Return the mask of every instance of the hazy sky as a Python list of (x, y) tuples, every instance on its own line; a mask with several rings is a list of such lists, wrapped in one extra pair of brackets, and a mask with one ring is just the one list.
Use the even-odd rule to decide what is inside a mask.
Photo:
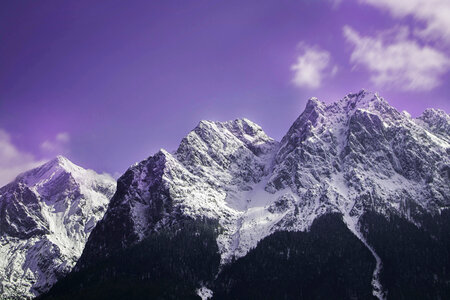
[(131, 164), (150, 156), (160, 148), (174, 150), (182, 138), (202, 119), (222, 121), (246, 117), (258, 123), (272, 137), (280, 139), (303, 109), (307, 99), (315, 95), (325, 102), (334, 101), (363, 88), (378, 92), (395, 107), (417, 116), (428, 106), (450, 111), (450, 0), (391, 0), (225, 1), (44, 1), (2, 1), (0, 5), (0, 186), (18, 173), (58, 154), (62, 154), (81, 166), (118, 175)]

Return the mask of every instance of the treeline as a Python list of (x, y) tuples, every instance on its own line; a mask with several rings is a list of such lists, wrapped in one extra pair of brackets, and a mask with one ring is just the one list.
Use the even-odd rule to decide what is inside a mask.
[(393, 215), (388, 218), (374, 213), (366, 213), (361, 220), (362, 227), (366, 233), (368, 242), (373, 246), (383, 262), (383, 269), (381, 273), (381, 282), (388, 292), (388, 299), (450, 299), (450, 210), (444, 210), (441, 215), (432, 216), (428, 214), (422, 216), (420, 227), (400, 217)]
[(277, 232), (262, 240), (255, 249), (251, 250), (246, 256), (225, 267), (214, 284), (214, 299), (373, 299), (371, 283), (372, 275), (376, 263), (375, 259), (359, 239), (350, 232), (338, 214), (329, 214), (316, 219), (308, 232)]
[(220, 257), (216, 240), (219, 228), (217, 221), (206, 220), (186, 220), (167, 229), (163, 229), (153, 234), (135, 246), (124, 250), (111, 257), (96, 263), (77, 272), (72, 272), (65, 278), (61, 280), (46, 294), (37, 299), (55, 299), (73, 300), (86, 299), (134, 299), (199, 299), (195, 292), (201, 282), (212, 281), (218, 271)]
[[(376, 259), (356, 236), (349, 231), (339, 214), (330, 214), (317, 218), (308, 232), (276, 232), (265, 238), (244, 257), (236, 260), (219, 270), (220, 255), (216, 240), (221, 226), (214, 220), (185, 220), (176, 225), (156, 232), (140, 243), (115, 255), (69, 275), (57, 283), (50, 291), (38, 299), (200, 299), (194, 291), (203, 284), (214, 291), (214, 300), (231, 299), (373, 299), (371, 281)], [(389, 299), (450, 299), (450, 213), (447, 209), (439, 215), (434, 216), (423, 214), (420, 227), (394, 215), (387, 217), (371, 212), (365, 214), (361, 219), (361, 230), (382, 260), (381, 281)]]

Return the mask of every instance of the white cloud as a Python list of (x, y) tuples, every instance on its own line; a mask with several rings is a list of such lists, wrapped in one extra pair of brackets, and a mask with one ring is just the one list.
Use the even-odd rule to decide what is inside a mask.
[(408, 39), (409, 31), (407, 27), (402, 27), (382, 33), (374, 37), (365, 37), (361, 36), (349, 26), (344, 26), (343, 31), (346, 40), (354, 46), (350, 61), (357, 66), (363, 66), (371, 72), (371, 81), (378, 86), (391, 86), (405, 90), (429, 90), (434, 88), (441, 83), (441, 77), (450, 69), (450, 59), (443, 53), (429, 46), (421, 46), (415, 41)]
[(335, 9), (339, 7), (342, 2), (342, 0), (328, 0), (331, 2), (333, 10), (334, 9)]
[(331, 75), (333, 77), (336, 75), (339, 69), (337, 65), (335, 65), (331, 70), (330, 76)]
[(66, 132), (61, 133), (57, 134), (56, 139), (59, 142), (68, 143), (70, 140), (70, 135)]
[(40, 147), (44, 152), (52, 154), (59, 154), (66, 155), (69, 151), (68, 147), (70, 142), (70, 135), (66, 132), (61, 132), (63, 133), (58, 133), (54, 139), (52, 140), (48, 140), (43, 142)]
[(34, 156), (28, 153), (22, 152), (20, 151), (12, 144), (10, 136), (4, 129), (0, 129), (0, 186), (4, 186), (6, 184), (10, 182), (20, 173), (25, 171), (36, 167), (44, 163), (46, 161), (39, 161), (35, 160)]
[(440, 39), (450, 44), (450, 0), (360, 0), (360, 2), (368, 4), (378, 8), (388, 10), (395, 18), (403, 18), (407, 16), (411, 16), (420, 21), (425, 23), (422, 28), (417, 28), (416, 33), (422, 37), (430, 39)]
[(329, 76), (333, 76), (337, 71), (337, 66), (335, 66), (331, 69), (329, 65), (331, 60), (331, 57), (329, 52), (320, 49), (316, 47), (310, 47), (302, 45), (302, 53), (297, 59), (296, 63), (291, 66), (291, 70), (294, 71), (294, 76), (293, 81), (296, 85), (301, 87), (316, 88), (320, 87), (324, 77)]

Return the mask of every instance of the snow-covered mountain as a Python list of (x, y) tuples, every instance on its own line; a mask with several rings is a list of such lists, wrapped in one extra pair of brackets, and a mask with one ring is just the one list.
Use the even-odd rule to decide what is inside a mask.
[(34, 297), (46, 291), (60, 278), (71, 270), (81, 255), (88, 237), (98, 221), (103, 217), (110, 199), (114, 193), (116, 188), (115, 180), (111, 176), (98, 174), (91, 170), (86, 170), (74, 164), (62, 156), (58, 157), (35, 169), (26, 172), (20, 175), (12, 182), (0, 189), (0, 299), (21, 299)]
[[(170, 272), (158, 263), (150, 269), (125, 271), (149, 281), (153, 273), (167, 276), (173, 282), (172, 272), (183, 275), (182, 280), (197, 286), (200, 297), (224, 299), (231, 297), (254, 297), (239, 285), (249, 266), (264, 266), (281, 255), (286, 262), (304, 264), (304, 253), (317, 253), (319, 246), (308, 243), (322, 239), (329, 240), (341, 223), (353, 239), (341, 228), (337, 230), (336, 248), (324, 245), (326, 254), (321, 254), (315, 262), (318, 266), (324, 263), (323, 255), (342, 261), (342, 256), (357, 257), (362, 261), (347, 262), (339, 278), (355, 278), (354, 269), (368, 275), (342, 291), (344, 297), (367, 297), (367, 286), (376, 298), (383, 299), (390, 295), (406, 299), (412, 281), (419, 288), (409, 294), (426, 298), (439, 298), (450, 294), (449, 258), (450, 242), (448, 231), (450, 224), (450, 116), (441, 110), (429, 109), (415, 120), (406, 112), (399, 112), (376, 94), (360, 91), (328, 105), (314, 98), (309, 100), (305, 109), (279, 143), (267, 136), (258, 125), (246, 119), (223, 122), (202, 121), (181, 142), (174, 152), (162, 150), (147, 159), (130, 167), (119, 179), (117, 185), (111, 177), (83, 169), (60, 156), (40, 167), (19, 175), (16, 180), (0, 189), (0, 299), (29, 298), (46, 292), (75, 266), (80, 275), (66, 278), (61, 293), (75, 281), (75, 291), (93, 280), (107, 280), (123, 272), (120, 254), (133, 250), (137, 258), (128, 257), (128, 262), (135, 267), (165, 256)], [(168, 251), (172, 241), (192, 248), (179, 253)], [(323, 269), (305, 270), (307, 278), (322, 278)], [(284, 232), (306, 233), (288, 238), (274, 234)], [(273, 290), (270, 284), (251, 277), (250, 281)], [(95, 275), (83, 278), (82, 270), (95, 271)], [(250, 261), (239, 260), (253, 250)], [(197, 262), (198, 256), (205, 257), (204, 264)], [(273, 252), (280, 243), (288, 245)], [(75, 300), (86, 295), (71, 294)], [(253, 276), (262, 272), (251, 269)], [(105, 260), (102, 268), (95, 265)], [(282, 271), (289, 275), (289, 268)]]
[(415, 120), (406, 112), (399, 112), (378, 95), (364, 90), (327, 105), (314, 98), (309, 100), (305, 109), (279, 143), (268, 137), (259, 126), (246, 119), (224, 122), (203, 121), (183, 139), (177, 150), (173, 152), (162, 150), (145, 160), (132, 166), (118, 181), (117, 190), (105, 215), (94, 230), (77, 266), (78, 271), (91, 264), (100, 257), (108, 257), (116, 251), (138, 243), (159, 230), (170, 227), (185, 219), (213, 219), (219, 222), (221, 230), (217, 239), (222, 265), (244, 256), (264, 238), (276, 231), (307, 231), (317, 218), (329, 213), (340, 213), (348, 228), (367, 247), (376, 261), (372, 283), (374, 296), (381, 299), (386, 296), (378, 277), (383, 263), (374, 249), (369, 244), (360, 228), (360, 218), (367, 212), (375, 212), (388, 217), (394, 215), (420, 227), (424, 215), (437, 215), (450, 207), (450, 158), (449, 115), (442, 111), (431, 109)]
[[(120, 248), (140, 241), (158, 229), (172, 224), (185, 217), (194, 218), (207, 218), (219, 220), (224, 230), (218, 241), (224, 263), (237, 253), (237, 248), (241, 246), (239, 235), (242, 225), (243, 216), (247, 213), (254, 192), (262, 192), (265, 197), (273, 198), (273, 195), (264, 191), (263, 186), (259, 189), (262, 180), (270, 174), (272, 160), (279, 144), (266, 135), (259, 126), (246, 119), (220, 123), (218, 122), (203, 121), (183, 139), (178, 149), (172, 153), (162, 150), (145, 160), (130, 167), (118, 181), (117, 191), (104, 218), (94, 230), (84, 259), (91, 255), (93, 260), (98, 255), (108, 254), (102, 252)], [(269, 234), (269, 228), (258, 229), (262, 231), (259, 239)]]

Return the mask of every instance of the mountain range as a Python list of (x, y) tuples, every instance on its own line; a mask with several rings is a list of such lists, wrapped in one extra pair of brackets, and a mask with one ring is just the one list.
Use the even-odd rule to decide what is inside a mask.
[(131, 167), (114, 183), (110, 178), (76, 166), (62, 157), (21, 175), (12, 183), (0, 189), (0, 258), (1, 298), (38, 296), (42, 299), (369, 299), (448, 299), (450, 295), (450, 116), (441, 110), (428, 109), (419, 118), (413, 118), (406, 112), (399, 112), (377, 94), (362, 90), (327, 105), (315, 98), (310, 99), (302, 113), (279, 142), (271, 138), (256, 124), (246, 119), (224, 122), (202, 121), (183, 139), (175, 151), (162, 150)]

